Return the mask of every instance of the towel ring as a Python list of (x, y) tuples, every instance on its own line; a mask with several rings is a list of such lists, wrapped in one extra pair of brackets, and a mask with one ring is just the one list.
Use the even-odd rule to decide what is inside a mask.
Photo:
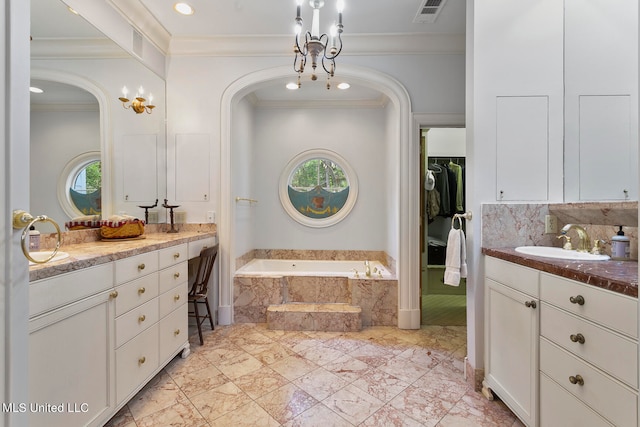
[(452, 226), (451, 224), (452, 229), (455, 229), (455, 224), (456, 218), (458, 221), (459, 229), (462, 229), (462, 219), (469, 220), (473, 219), (472, 218), (472, 211), (468, 211), (462, 214), (454, 214), (452, 218)]
[[(32, 217), (30, 222), (26, 225), (23, 231), (21, 239), (21, 246), (23, 253), (28, 260), (34, 263), (38, 264), (42, 264), (47, 262), (53, 259), (56, 255), (61, 245), (61, 230), (58, 224), (54, 220), (50, 218), (45, 215), (39, 215), (34, 218)], [(57, 240), (55, 248), (52, 253), (51, 256), (43, 260), (37, 260), (31, 257), (28, 248), (28, 239), (30, 227), (38, 222), (50, 222), (55, 226), (57, 234)], [(23, 215), (22, 220), (28, 220), (29, 216), (25, 217)], [(16, 224), (14, 219), (14, 228)]]

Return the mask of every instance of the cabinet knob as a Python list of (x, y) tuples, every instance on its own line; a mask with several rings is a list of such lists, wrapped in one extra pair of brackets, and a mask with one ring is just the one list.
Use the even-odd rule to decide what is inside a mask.
[(142, 287), (138, 289), (138, 293), (140, 294), (144, 294), (146, 291), (145, 287)]
[(180, 257), (180, 253), (175, 253), (174, 256), (175, 259), (178, 259)]
[(574, 375), (576, 376), (571, 376), (570, 375), (569, 380), (571, 384), (576, 384), (582, 386), (584, 385), (584, 381), (583, 377), (580, 376), (582, 375)]
[(537, 304), (535, 300), (531, 300), (533, 301), (527, 301), (524, 303), (526, 307), (535, 309), (537, 306)]
[(583, 296), (579, 295), (575, 296), (571, 296), (569, 299), (572, 304), (584, 305), (585, 301)]
[(180, 329), (176, 329), (174, 332), (175, 337), (176, 336), (180, 334)]
[(175, 272), (177, 273), (174, 273), (174, 278), (176, 278), (176, 279), (180, 277), (180, 273), (179, 272)]
[(571, 334), (570, 336), (570, 340), (575, 343), (578, 342), (576, 343), (584, 344), (585, 342), (585, 337), (580, 333), (576, 334)]
[(139, 365), (141, 365), (145, 363), (146, 361), (146, 357), (142, 356), (144, 357), (140, 357), (138, 360)]
[(146, 317), (144, 314), (140, 316), (139, 316), (138, 320), (140, 323), (145, 321)]
[(146, 266), (144, 265), (146, 264), (142, 263), (138, 265), (138, 270), (144, 270)]
[(118, 291), (114, 291), (110, 293), (109, 297), (113, 299), (117, 298), (118, 296)]
[(174, 301), (178, 301), (180, 299), (180, 295), (178, 294), (177, 293), (174, 297)]

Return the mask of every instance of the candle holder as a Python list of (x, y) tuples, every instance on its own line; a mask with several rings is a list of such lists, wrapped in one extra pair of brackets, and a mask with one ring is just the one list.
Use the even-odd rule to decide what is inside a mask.
[(138, 206), (139, 208), (143, 208), (145, 211), (145, 224), (149, 224), (148, 217), (148, 210), (156, 207), (158, 203), (158, 199), (156, 199), (154, 204), (150, 206)]
[(166, 233), (176, 233), (179, 232), (175, 229), (174, 224), (174, 213), (173, 209), (179, 207), (179, 205), (168, 205), (167, 203), (168, 199), (164, 199), (164, 202), (162, 206), (165, 208), (170, 209), (170, 219), (171, 229)]

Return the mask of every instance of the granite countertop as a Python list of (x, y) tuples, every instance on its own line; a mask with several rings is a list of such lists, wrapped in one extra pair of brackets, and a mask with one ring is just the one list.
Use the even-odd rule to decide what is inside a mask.
[(59, 250), (68, 253), (70, 257), (55, 262), (51, 262), (29, 266), (29, 282), (85, 268), (114, 261), (120, 259), (173, 246), (216, 236), (215, 232), (185, 231), (177, 233), (169, 233), (161, 232), (144, 234), (142, 239), (122, 240), (113, 240), (107, 241), (101, 240), (83, 243), (63, 244)]
[(515, 248), (483, 248), (482, 253), (486, 255), (512, 262), (521, 265), (585, 283), (633, 297), (638, 297), (638, 261), (585, 261), (556, 259), (522, 254), (515, 251)]

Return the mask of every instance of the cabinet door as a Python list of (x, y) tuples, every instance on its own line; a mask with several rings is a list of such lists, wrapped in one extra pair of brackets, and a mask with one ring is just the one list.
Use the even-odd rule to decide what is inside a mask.
[(536, 425), (537, 411), (538, 356), (538, 301), (526, 294), (514, 290), (490, 279), (485, 279), (485, 286), (485, 358), (486, 384), (528, 425)]
[(140, 135), (123, 135), (121, 144), (116, 147), (120, 151), (119, 156), (122, 160), (122, 176), (123, 200), (130, 202), (146, 202), (157, 198), (158, 191), (157, 180), (158, 173), (157, 168), (157, 135), (153, 134), (144, 134)]
[(497, 188), (497, 201), (525, 200), (548, 200), (549, 130), (549, 101), (547, 96), (502, 96), (497, 98), (496, 127), (497, 162), (496, 166)]
[(60, 309), (31, 319), (29, 323), (29, 401), (35, 404), (63, 405), (62, 412), (47, 412), (46, 410), (30, 408), (30, 425), (59, 427), (94, 425), (102, 425), (115, 409), (115, 394), (112, 386), (114, 367), (113, 332), (114, 305), (109, 296), (110, 292), (105, 292)]
[(210, 183), (210, 145), (209, 136), (204, 134), (180, 134), (176, 136), (176, 156), (175, 166), (176, 170), (175, 193), (175, 199), (179, 202), (192, 202), (207, 201), (211, 198)]

